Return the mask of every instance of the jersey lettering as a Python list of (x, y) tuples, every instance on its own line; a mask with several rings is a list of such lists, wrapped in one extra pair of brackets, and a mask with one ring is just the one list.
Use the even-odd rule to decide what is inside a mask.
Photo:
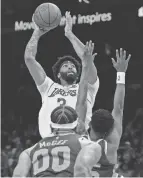
[[(56, 172), (62, 171), (66, 169), (70, 166), (70, 148), (67, 146), (61, 146), (59, 147), (52, 148), (51, 153), (49, 153), (49, 150), (45, 148), (43, 148), (39, 150), (38, 150), (34, 153), (32, 162), (33, 164), (33, 174), (35, 175), (42, 172), (47, 170), (49, 167), (49, 165), (51, 165), (51, 167), (55, 173)], [(63, 162), (62, 164), (58, 163), (60, 162), (59, 154), (58, 156), (59, 152), (62, 152), (63, 154)], [(50, 164), (51, 162), (53, 164)], [(49, 156), (50, 155), (52, 156)]]
[(76, 91), (78, 90), (70, 90), (66, 92), (65, 90), (59, 88), (55, 88), (54, 90), (49, 97), (53, 97), (59, 94), (63, 96), (68, 96), (68, 95), (72, 96), (76, 96)]

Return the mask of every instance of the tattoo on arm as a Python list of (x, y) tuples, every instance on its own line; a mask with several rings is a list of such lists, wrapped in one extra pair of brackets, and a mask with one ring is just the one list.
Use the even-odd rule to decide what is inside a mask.
[(34, 57), (35, 58), (36, 57), (37, 49), (38, 42), (40, 37), (38, 33), (39, 32), (34, 32), (26, 47), (25, 54), (25, 58)]

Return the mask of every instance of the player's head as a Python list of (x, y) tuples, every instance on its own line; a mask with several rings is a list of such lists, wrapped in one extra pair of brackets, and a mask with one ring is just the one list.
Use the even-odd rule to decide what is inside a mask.
[(64, 80), (69, 84), (72, 84), (77, 82), (80, 76), (81, 72), (81, 65), (76, 59), (71, 56), (64, 56), (59, 58), (58, 59), (58, 60), (54, 65), (52, 68), (53, 69), (54, 77), (56, 81), (56, 82), (60, 83), (62, 78)]
[(114, 119), (110, 112), (108, 110), (100, 109), (98, 110), (97, 110), (93, 113), (90, 125), (91, 126), (91, 130), (97, 135), (102, 138), (105, 137), (107, 137), (111, 132), (113, 128), (114, 123)]
[(76, 111), (72, 108), (68, 106), (60, 106), (56, 108), (52, 111), (51, 116), (51, 128), (54, 129), (58, 129), (65, 130), (63, 129), (69, 130), (67, 129), (72, 130), (70, 129), (74, 130), (76, 129), (77, 125), (77, 115)]

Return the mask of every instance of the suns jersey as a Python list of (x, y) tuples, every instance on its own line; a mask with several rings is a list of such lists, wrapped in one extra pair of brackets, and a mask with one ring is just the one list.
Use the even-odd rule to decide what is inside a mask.
[(43, 139), (35, 145), (32, 147), (26, 150), (26, 151), (29, 156), (32, 163), (31, 170), (30, 169), (31, 174), (31, 177), (73, 177), (74, 167), (75, 162), (78, 154), (82, 147), (92, 143), (92, 142), (74, 133), (64, 133), (66, 134), (62, 134), (49, 137)]
[[(49, 78), (47, 76), (44, 82), (41, 86), (37, 86), (42, 98), (42, 106), (39, 113), (39, 131), (42, 138), (44, 138), (48, 136), (51, 132), (50, 124), (51, 118), (50, 119), (51, 113), (56, 107), (57, 107), (61, 105), (66, 105), (71, 107), (75, 109), (77, 100), (77, 96), (79, 87), (79, 84), (74, 84), (67, 87), (65, 87), (57, 83), (55, 83)], [(88, 124), (92, 115), (92, 108), (94, 104), (95, 99), (99, 86), (99, 79), (97, 79), (96, 83), (93, 85), (88, 84), (87, 104), (87, 109), (86, 124), (86, 128)]]
[(111, 164), (108, 160), (106, 154), (107, 156), (107, 141), (102, 139), (99, 140), (95, 143), (98, 143), (101, 147), (101, 153), (102, 151), (101, 155), (102, 155), (100, 159), (97, 164), (93, 167), (92, 172), (92, 176), (95, 177), (114, 177), (112, 176), (116, 177), (115, 168), (115, 164)]

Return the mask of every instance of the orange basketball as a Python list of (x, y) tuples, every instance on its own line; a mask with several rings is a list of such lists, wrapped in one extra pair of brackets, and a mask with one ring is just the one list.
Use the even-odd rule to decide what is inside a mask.
[(36, 8), (36, 9), (33, 16), (34, 20), (34, 21), (36, 24), (37, 25), (41, 28), (45, 29), (49, 27), (55, 28), (56, 27), (60, 24), (61, 18), (61, 12), (59, 8), (54, 4), (50, 3), (44, 3), (40, 5)]

